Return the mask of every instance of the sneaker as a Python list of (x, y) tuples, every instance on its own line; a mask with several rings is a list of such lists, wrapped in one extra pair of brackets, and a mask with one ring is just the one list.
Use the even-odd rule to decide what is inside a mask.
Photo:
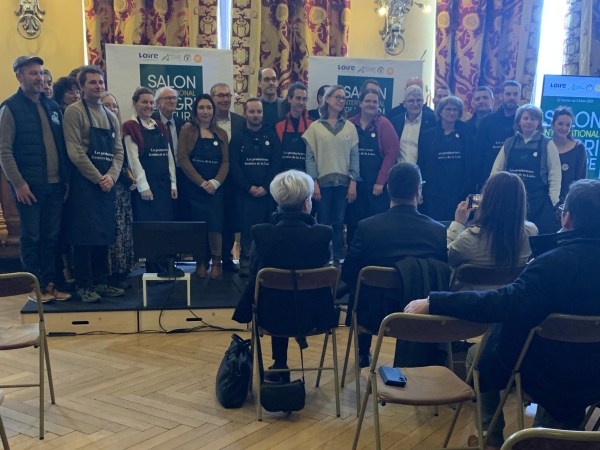
[[(44, 293), (42, 290), (41, 295), (41, 301), (42, 303), (46, 303), (55, 299), (55, 297), (48, 293)], [(37, 297), (36, 292), (34, 289), (28, 296), (28, 300), (32, 301), (37, 303)]]
[(87, 289), (78, 289), (77, 292), (80, 297), (81, 297), (82, 301), (86, 303), (90, 303), (95, 302), (101, 299), (100, 295), (97, 294), (94, 290), (90, 288), (85, 288)]
[(359, 368), (363, 368), (370, 367), (372, 361), (372, 357), (370, 351), (368, 354), (364, 355), (359, 355)]
[(54, 283), (49, 283), (46, 288), (46, 293), (49, 294), (54, 297), (55, 300), (59, 301), (63, 301), (68, 300), (71, 298), (71, 294), (59, 291), (55, 286)]
[(107, 284), (101, 284), (93, 287), (93, 289), (96, 293), (102, 297), (118, 297), (124, 295), (124, 290), (111, 286)]

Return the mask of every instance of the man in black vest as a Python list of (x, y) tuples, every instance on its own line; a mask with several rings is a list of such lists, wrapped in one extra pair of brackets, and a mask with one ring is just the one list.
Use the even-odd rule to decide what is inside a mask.
[(521, 93), (521, 85), (517, 82), (512, 80), (508, 80), (504, 82), (502, 89), (502, 105), (496, 112), (489, 114), (482, 119), (479, 125), (475, 139), (475, 176), (478, 177), (478, 188), (481, 189), (489, 177), (495, 160), (506, 139), (515, 135), (514, 127), (515, 117), (519, 104)]
[(269, 223), (271, 214), (275, 208), (274, 202), (269, 192), (270, 183), (280, 171), (282, 156), (281, 144), (277, 135), (272, 126), (263, 123), (263, 113), (262, 102), (255, 97), (246, 101), (244, 105), (244, 115), (246, 122), (240, 131), (232, 137), (229, 147), (230, 167), (231, 176), (236, 185), (238, 194), (238, 204), (242, 225), (241, 238), (240, 267), (239, 276), (248, 278), (250, 269), (250, 249), (252, 244), (251, 227), (260, 223)]
[[(20, 84), (19, 91), (2, 103), (0, 111), (0, 161), (15, 200), (20, 219), (21, 232), (20, 241), (21, 258), (23, 270), (38, 277), (42, 292), (41, 302), (70, 299), (71, 295), (58, 291), (55, 287), (55, 252), (60, 229), (62, 205), (67, 196), (70, 170), (62, 128), (62, 117), (60, 106), (43, 94), (44, 80), (43, 59), (33, 56), (21, 56), (13, 63), (13, 69)], [(30, 301), (38, 301), (34, 290), (29, 296)]]

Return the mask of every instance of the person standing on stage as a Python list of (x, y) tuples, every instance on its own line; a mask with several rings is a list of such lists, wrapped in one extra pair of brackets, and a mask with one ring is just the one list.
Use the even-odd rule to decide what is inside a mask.
[[(10, 188), (20, 218), (20, 250), (22, 269), (35, 275), (39, 280), (43, 302), (68, 299), (72, 296), (55, 289), (56, 276), (55, 254), (60, 231), (63, 203), (67, 197), (70, 177), (70, 164), (67, 157), (62, 125), (62, 115), (59, 106), (43, 93), (44, 81), (43, 59), (35, 56), (20, 56), (13, 64), (13, 69), (20, 86), (17, 92), (0, 104), (0, 162)], [(38, 301), (36, 291), (28, 295), (29, 300)]]
[(480, 86), (475, 89), (471, 103), (474, 109), (474, 113), (470, 119), (464, 122), (471, 128), (473, 134), (476, 133), (483, 118), (493, 112), (494, 99), (493, 92), (488, 86)]
[(290, 111), (282, 121), (278, 122), (275, 128), (278, 136), (282, 144), (282, 159), (281, 172), (293, 169), (306, 172), (306, 145), (301, 136), (312, 122), (308, 117), (308, 111), (306, 110), (307, 92), (307, 87), (302, 83), (296, 82), (291, 84), (288, 90), (287, 98), (290, 105)]
[(472, 174), (473, 154), (472, 136), (467, 125), (460, 120), (463, 113), (463, 102), (457, 97), (449, 96), (440, 100), (436, 108), (437, 126), (424, 132), (419, 138), (418, 163), (425, 183), (423, 187), (423, 204), (419, 211), (437, 221), (452, 221), (458, 204), (475, 191), (475, 185)]
[(103, 296), (123, 296), (124, 290), (108, 285), (107, 279), (109, 273), (108, 260), (108, 247), (114, 243), (115, 235), (115, 183), (119, 176), (123, 161), (123, 150), (119, 123), (117, 117), (100, 103), (105, 90), (104, 73), (98, 66), (89, 65), (82, 68), (79, 74), (79, 82), (84, 95), (83, 99), (68, 106), (65, 112), (64, 125), (65, 140), (69, 157), (76, 167), (72, 176), (67, 218), (68, 239), (74, 248), (75, 277), (79, 294), (84, 302), (95, 302)]
[(554, 208), (558, 204), (561, 188), (561, 166), (559, 153), (554, 142), (543, 134), (543, 114), (542, 110), (531, 104), (520, 106), (516, 113), (514, 128), (516, 135), (507, 139), (498, 154), (491, 172), (492, 175), (501, 171), (506, 171), (518, 175), (522, 180), (527, 191), (528, 209), (527, 220), (535, 224), (539, 230), (539, 234), (551, 234), (557, 231)]
[[(188, 184), (187, 191), (191, 209), (192, 220), (206, 222), (212, 263), (210, 278), (215, 280), (221, 276), (222, 233), (224, 224), (224, 197), (221, 187), (227, 175), (229, 169), (228, 140), (226, 132), (216, 125), (215, 103), (209, 94), (200, 94), (195, 100), (192, 106), (192, 125), (184, 127), (180, 136), (180, 148), (178, 154), (179, 164), (186, 176)], [(202, 278), (206, 278), (208, 261), (203, 259), (197, 262), (196, 274)]]
[(279, 80), (275, 71), (271, 68), (264, 68), (259, 72), (258, 79), (262, 95), (259, 99), (263, 105), (263, 113), (264, 117), (263, 122), (267, 125), (274, 127), (277, 122), (285, 117), (285, 111), (283, 103), (284, 99), (277, 96), (277, 89), (279, 84)]
[(323, 103), (320, 108), (320, 119), (312, 123), (302, 137), (306, 143), (306, 171), (313, 179), (315, 184), (313, 198), (320, 203), (317, 213), (319, 223), (332, 226), (334, 232), (333, 237), (333, 255), (334, 265), (338, 266), (344, 254), (344, 221), (347, 204), (356, 201), (357, 190), (356, 183), (360, 180), (358, 134), (355, 125), (346, 119), (345, 105), (346, 99), (344, 90), (341, 85), (333, 85), (326, 91)]
[(253, 225), (269, 222), (270, 216), (274, 209), (274, 203), (269, 191), (269, 187), (276, 174), (280, 172), (282, 155), (281, 144), (274, 128), (263, 122), (263, 104), (258, 98), (250, 98), (244, 105), (244, 116), (247, 120), (241, 131), (233, 135), (229, 146), (231, 175), (237, 187), (239, 212), (242, 221), (240, 263), (239, 276), (248, 278), (250, 270), (250, 251), (252, 243), (251, 229)]
[(183, 172), (179, 166), (177, 157), (179, 136), (182, 128), (186, 121), (177, 115), (178, 91), (170, 87), (161, 87), (154, 92), (154, 97), (156, 108), (151, 117), (155, 121), (164, 124), (168, 132), (169, 137), (168, 141), (176, 167), (176, 179), (181, 184), (177, 186), (178, 195), (176, 200), (174, 200), (175, 216), (175, 220), (182, 221), (190, 220), (190, 208), (185, 189), (186, 184)]
[(173, 221), (175, 217), (173, 200), (177, 198), (177, 191), (175, 165), (168, 141), (170, 137), (165, 126), (151, 118), (154, 108), (153, 94), (151, 90), (141, 86), (135, 92), (132, 98), (135, 111), (133, 118), (123, 123), (123, 138), (129, 164), (138, 185), (137, 190), (132, 199), (132, 205), (134, 221)]
[(518, 107), (521, 94), (521, 87), (519, 83), (511, 80), (504, 81), (502, 89), (502, 103), (500, 108), (495, 112), (487, 115), (481, 121), (475, 137), (475, 174), (479, 190), (481, 189), (489, 177), (496, 158), (505, 141), (516, 133), (514, 131), (515, 115)]
[(317, 94), (317, 108), (316, 108), (312, 110), (308, 110), (308, 115), (311, 120), (314, 121), (318, 120), (320, 116), (318, 107), (319, 108), (322, 104), (323, 98), (326, 90), (331, 86), (328, 85), (323, 85), (318, 89)]
[(361, 181), (357, 183), (357, 200), (348, 206), (346, 215), (347, 231), (347, 242), (351, 243), (359, 221), (384, 212), (389, 209), (390, 201), (386, 186), (389, 171), (397, 162), (400, 148), (398, 135), (389, 120), (379, 114), (380, 96), (379, 90), (367, 89), (359, 97), (359, 105), (361, 113), (349, 119), (356, 127), (359, 139), (359, 156)]
[[(231, 176), (227, 176), (222, 184), (220, 188), (224, 197), (224, 213), (222, 237), (222, 271), (235, 273), (239, 272), (238, 266), (234, 263), (232, 252), (235, 241), (235, 234), (241, 231), (238, 214), (236, 188)], [(231, 111), (232, 97), (231, 91), (228, 85), (224, 83), (217, 83), (211, 88), (210, 93), (216, 106), (216, 125), (225, 131), (227, 135), (229, 144), (233, 135), (240, 131), (245, 121), (244, 117)]]
[(444, 85), (440, 85), (434, 90), (434, 95), (432, 100), (434, 105), (434, 110), (436, 110), (438, 105), (442, 99), (451, 95), (450, 89), (448, 86)]

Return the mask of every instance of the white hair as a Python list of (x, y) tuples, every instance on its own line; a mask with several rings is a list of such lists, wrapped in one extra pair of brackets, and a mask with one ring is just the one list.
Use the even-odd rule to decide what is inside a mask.
[(285, 211), (300, 211), (306, 199), (312, 197), (314, 190), (314, 183), (312, 178), (306, 173), (296, 170), (288, 170), (277, 175), (270, 184), (270, 192), (273, 197), (281, 209)]
[(410, 95), (423, 99), (423, 91), (420, 86), (414, 85), (410, 85), (412, 86), (407, 87), (405, 91), (404, 97), (405, 101)]
[(164, 90), (169, 89), (175, 92), (176, 97), (178, 97), (179, 94), (177, 90), (172, 87), (167, 86), (163, 86), (155, 91), (154, 100), (157, 101), (162, 94)]

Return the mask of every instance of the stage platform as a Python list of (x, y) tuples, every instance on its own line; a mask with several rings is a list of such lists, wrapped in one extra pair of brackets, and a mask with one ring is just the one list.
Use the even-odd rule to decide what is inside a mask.
[[(49, 333), (80, 333), (99, 332), (129, 333), (193, 328), (205, 324), (226, 328), (239, 328), (244, 327), (230, 319), (247, 280), (231, 273), (224, 273), (222, 279), (215, 280), (199, 278), (192, 273), (191, 280), (191, 307), (187, 306), (186, 281), (148, 281), (147, 286), (148, 305), (144, 308), (142, 296), (142, 269), (137, 269), (128, 279), (132, 287), (127, 289), (124, 296), (113, 298), (104, 298), (94, 303), (83, 303), (77, 294), (67, 301), (53, 301), (44, 304), (46, 327)], [(34, 323), (38, 321), (36, 303), (28, 301), (21, 311), (22, 323)], [(194, 272), (195, 264), (185, 264), (178, 266), (186, 272)]]

